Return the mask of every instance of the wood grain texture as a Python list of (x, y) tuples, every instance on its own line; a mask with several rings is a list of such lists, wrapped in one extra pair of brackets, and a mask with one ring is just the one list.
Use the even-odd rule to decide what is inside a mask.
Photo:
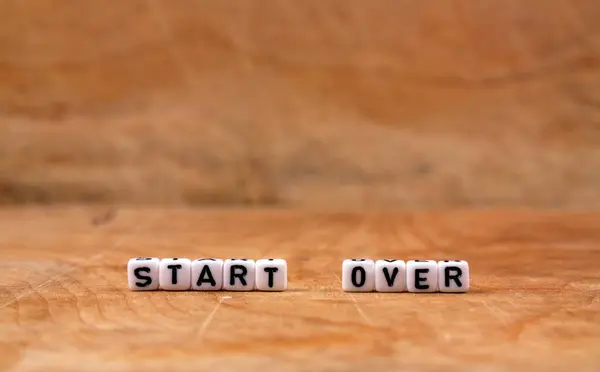
[[(405, 213), (384, 211), (348, 212), (269, 210), (116, 209), (71, 207), (67, 208), (0, 209), (0, 350), (0, 371), (151, 371), (228, 370), (273, 371), (456, 370), (475, 371), (554, 370), (595, 371), (600, 367), (600, 214), (493, 210)], [(129, 292), (126, 287), (126, 263), (129, 258), (137, 256), (214, 256), (281, 257), (288, 260), (290, 290), (280, 293)], [(467, 259), (471, 263), (472, 289), (468, 294), (352, 294), (341, 292), (340, 275), (342, 259), (360, 256), (375, 258)]]
[(600, 2), (596, 0), (446, 0), (416, 1), (381, 0), (225, 1), (130, 0), (106, 6), (106, 0), (5, 0), (0, 2), (0, 204), (27, 203), (162, 203), (186, 205), (231, 204), (355, 207), (395, 204), (403, 208), (458, 207), (510, 205), (551, 208), (600, 208), (600, 52)]

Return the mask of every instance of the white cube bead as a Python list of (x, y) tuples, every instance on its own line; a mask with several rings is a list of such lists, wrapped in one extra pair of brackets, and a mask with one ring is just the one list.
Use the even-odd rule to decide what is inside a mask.
[(375, 286), (375, 274), (374, 272), (375, 268), (374, 261), (369, 259), (347, 259), (343, 261), (342, 268), (342, 287), (344, 291), (351, 292), (370, 292), (374, 290)]
[(402, 292), (406, 290), (406, 263), (402, 260), (377, 260), (375, 264), (375, 290), (378, 292)]
[(463, 260), (445, 260), (438, 262), (438, 286), (440, 292), (455, 293), (467, 292), (470, 287), (470, 275), (468, 262)]
[(229, 291), (250, 291), (254, 290), (255, 284), (255, 261), (251, 259), (228, 259), (224, 261), (223, 272), (223, 289)]
[(256, 289), (260, 291), (283, 291), (287, 289), (287, 262), (282, 259), (260, 259), (256, 261)]
[(214, 258), (200, 258), (192, 261), (191, 274), (191, 290), (212, 291), (221, 290), (223, 285), (223, 260)]
[(141, 291), (157, 290), (159, 287), (159, 266), (160, 258), (133, 258), (128, 261), (127, 267), (128, 279), (128, 286), (130, 290)]
[(437, 262), (433, 260), (409, 260), (406, 265), (406, 276), (407, 288), (409, 292), (436, 292), (438, 289), (438, 271)]
[(160, 261), (159, 268), (159, 274), (160, 288), (164, 290), (180, 291), (189, 290), (191, 286), (191, 261), (186, 258), (165, 258)]

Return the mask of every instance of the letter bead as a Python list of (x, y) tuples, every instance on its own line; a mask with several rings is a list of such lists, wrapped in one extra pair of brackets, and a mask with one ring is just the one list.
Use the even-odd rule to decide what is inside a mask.
[(200, 258), (193, 261), (191, 265), (191, 289), (201, 291), (217, 291), (222, 289), (223, 285), (223, 260), (214, 258)]
[(250, 259), (228, 259), (224, 261), (223, 270), (223, 289), (229, 291), (253, 291), (255, 286), (255, 269), (256, 265), (254, 260)]
[(401, 292), (406, 291), (406, 263), (402, 260), (377, 260), (375, 264), (375, 290), (378, 292)]
[(437, 292), (438, 288), (438, 271), (437, 262), (433, 260), (411, 260), (407, 262), (406, 268), (407, 276), (407, 288), (409, 292), (419, 293), (420, 292)]
[(470, 287), (470, 275), (468, 262), (463, 260), (446, 260), (438, 262), (438, 286), (440, 292), (451, 293), (458, 293), (467, 292)]
[(260, 259), (256, 261), (256, 289), (260, 291), (283, 291), (287, 289), (287, 262), (282, 259)]
[(160, 261), (159, 268), (159, 274), (160, 288), (164, 290), (181, 291), (189, 290), (191, 286), (191, 261), (186, 258), (165, 258)]
[(133, 258), (128, 261), (127, 267), (128, 281), (128, 286), (130, 290), (139, 291), (146, 291), (157, 290), (159, 287), (159, 266), (160, 258)]
[(343, 261), (342, 268), (342, 287), (344, 291), (351, 292), (370, 292), (374, 290), (375, 286), (375, 265), (373, 260), (367, 259), (347, 259)]

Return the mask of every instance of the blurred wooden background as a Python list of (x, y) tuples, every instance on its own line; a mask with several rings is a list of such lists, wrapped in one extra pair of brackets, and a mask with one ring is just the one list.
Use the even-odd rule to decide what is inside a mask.
[(0, 203), (93, 203), (212, 204), (276, 204), (296, 206), (397, 206), (401, 208), (516, 205), (555, 208), (600, 208), (600, 3), (596, 0), (570, 0), (410, 1), (406, 0), (196, 1), (4, 0), (0, 2)]

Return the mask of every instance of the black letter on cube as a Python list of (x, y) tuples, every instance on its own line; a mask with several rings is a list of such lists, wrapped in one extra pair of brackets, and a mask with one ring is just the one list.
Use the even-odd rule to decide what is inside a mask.
[(399, 272), (399, 268), (397, 267), (394, 268), (391, 275), (390, 276), (388, 268), (384, 267), (382, 270), (383, 273), (387, 284), (390, 288), (391, 287), (394, 285), (395, 279)]
[[(245, 266), (241, 265), (232, 265), (230, 268), (230, 285), (235, 285), (235, 278), (237, 277), (240, 281), (241, 284), (245, 286), (247, 283), (245, 277), (247, 274), (247, 270)], [(236, 274), (236, 272), (239, 268), (240, 272)]]
[(168, 265), (167, 268), (171, 270), (171, 284), (175, 285), (179, 282), (178, 281), (177, 271), (181, 269), (182, 267), (183, 266), (178, 264), (176, 265)]
[(422, 276), (421, 278), (421, 274), (426, 274), (431, 270), (427, 269), (415, 269), (415, 288), (419, 289), (420, 290), (425, 290), (430, 288), (431, 287), (427, 284), (421, 284), (421, 282), (424, 282), (428, 280)]
[(264, 271), (268, 273), (268, 284), (269, 288), (273, 288), (274, 284), (274, 272), (275, 274), (278, 270), (278, 268), (274, 267), (266, 267), (265, 266)]
[(406, 263), (402, 260), (389, 260), (377, 260), (375, 263), (375, 291), (380, 292), (402, 292), (406, 290)]
[(438, 265), (439, 269), (439, 291), (449, 293), (460, 293), (467, 292), (470, 286), (469, 265), (467, 261), (461, 260), (446, 260), (442, 261), (439, 261)]
[(212, 286), (216, 286), (216, 282), (213, 276), (209, 266), (204, 266), (198, 278), (196, 285), (201, 287), (202, 283), (208, 283)]
[(223, 274), (224, 279), (223, 286), (223, 290), (230, 291), (253, 291), (255, 288), (256, 262), (251, 259), (226, 259), (223, 265)]
[(160, 258), (149, 258), (141, 257), (139, 258), (133, 258), (128, 261), (127, 266), (128, 288), (134, 291), (141, 291), (158, 290), (160, 285), (159, 280), (159, 266)]
[[(365, 284), (366, 280), (366, 272), (364, 268), (362, 267), (353, 267), (351, 276), (352, 284), (356, 287), (361, 287)], [(360, 273), (360, 282), (357, 278), (357, 273)]]
[(159, 280), (161, 289), (178, 291), (189, 290), (191, 286), (191, 260), (187, 258), (165, 258), (160, 261), (160, 269)]
[(372, 292), (375, 288), (375, 264), (373, 260), (367, 259), (345, 259), (342, 264), (342, 276), (341, 280), (342, 284), (342, 290), (350, 292)]
[(255, 270), (255, 289), (259, 291), (285, 291), (287, 288), (287, 262), (283, 259), (275, 259), (269, 258), (267, 259), (260, 259), (256, 261)]
[(438, 275), (439, 267), (437, 262), (433, 260), (409, 260), (406, 265), (406, 270), (407, 288), (409, 292), (417, 293), (422, 292), (434, 292), (438, 291)]
[(449, 280), (454, 280), (456, 284), (458, 287), (462, 287), (462, 282), (461, 284), (460, 278), (462, 275), (462, 270), (458, 267), (445, 267), (444, 270), (445, 286), (448, 287), (451, 285)]
[(134, 274), (137, 279), (144, 280), (143, 282), (135, 282), (136, 286), (141, 287), (145, 287), (149, 286), (152, 282), (152, 278), (149, 276), (143, 275), (140, 273), (145, 273), (149, 274), (150, 272), (150, 268), (148, 267), (139, 267), (134, 270)]

